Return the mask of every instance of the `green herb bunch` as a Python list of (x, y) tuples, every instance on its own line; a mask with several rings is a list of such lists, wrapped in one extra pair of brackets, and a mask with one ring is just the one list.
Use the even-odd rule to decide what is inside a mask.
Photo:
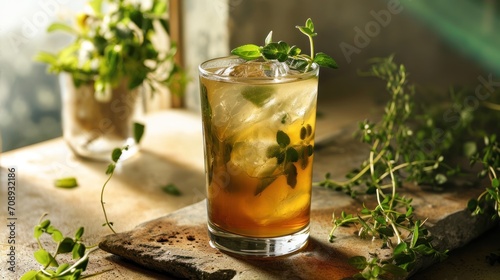
[[(360, 123), (358, 133), (361, 142), (367, 144), (369, 148), (367, 158), (359, 168), (349, 173), (345, 181), (335, 181), (327, 173), (324, 180), (315, 184), (345, 192), (353, 197), (363, 194), (374, 194), (375, 205), (372, 209), (364, 204), (360, 212), (353, 214), (341, 212), (339, 217), (334, 217), (330, 240), (334, 242), (336, 230), (342, 226), (356, 225), (360, 236), (366, 238), (380, 238), (383, 242), (383, 248), (392, 249), (392, 254), (388, 257), (381, 257), (372, 253), (370, 260), (362, 256), (353, 257), (348, 261), (361, 271), (355, 277), (367, 279), (379, 279), (380, 275), (391, 274), (396, 277), (404, 276), (413, 269), (418, 258), (422, 256), (430, 256), (441, 260), (445, 258), (447, 251), (439, 251), (433, 247), (432, 238), (425, 226), (425, 221), (414, 218), (414, 209), (411, 198), (402, 197), (396, 190), (406, 184), (414, 184), (442, 189), (446, 188), (448, 183), (456, 179), (474, 181), (470, 175), (476, 175), (480, 180), (474, 184), (488, 182), (484, 192), (477, 198), (471, 199), (467, 206), (474, 215), (488, 213), (493, 209), (491, 219), (499, 219), (500, 185), (498, 175), (500, 171), (500, 146), (495, 134), (487, 131), (495, 128), (498, 121), (480, 114), (478, 109), (460, 105), (471, 92), (451, 90), (451, 99), (444, 103), (435, 103), (420, 110), (414, 100), (415, 87), (408, 83), (408, 75), (404, 66), (395, 64), (392, 56), (385, 58), (375, 59), (369, 71), (364, 74), (385, 80), (389, 98), (381, 120), (375, 123), (367, 121)], [(470, 159), (471, 165), (481, 164), (479, 172), (464, 165), (464, 159)], [(443, 114), (443, 105), (454, 109), (454, 115)], [(484, 139), (484, 144), (476, 143), (477, 139)]]
[[(76, 232), (73, 237), (65, 237), (60, 230), (54, 227), (48, 219), (42, 221), (43, 216), (40, 223), (34, 227), (34, 237), (37, 241), (39, 249), (34, 254), (35, 259), (42, 267), (37, 271), (33, 270), (26, 272), (21, 278), (21, 280), (57, 279), (66, 280), (80, 279), (85, 277), (82, 273), (86, 270), (89, 259), (89, 254), (98, 247), (87, 247), (81, 240), (85, 229), (81, 226)], [(56, 245), (55, 252), (51, 253), (46, 249), (41, 240), (43, 235), (49, 235)], [(59, 263), (58, 256), (70, 253), (73, 263)]]
[(296, 26), (302, 33), (308, 37), (310, 48), (310, 55), (304, 54), (301, 49), (294, 45), (291, 46), (287, 43), (283, 41), (273, 42), (272, 35), (273, 35), (272, 30), (266, 37), (264, 46), (260, 46), (253, 44), (248, 44), (235, 48), (230, 52), (246, 60), (254, 60), (260, 58), (266, 60), (276, 60), (280, 62), (285, 62), (293, 69), (307, 72), (313, 63), (316, 63), (320, 66), (334, 69), (338, 68), (337, 64), (333, 58), (326, 54), (321, 52), (315, 53), (313, 37), (317, 36), (312, 20), (309, 17), (306, 21), (304, 26)]
[[(358, 133), (361, 142), (369, 145), (369, 155), (359, 168), (347, 175), (348, 179), (341, 182), (332, 180), (329, 174), (325, 175), (325, 180), (316, 184), (326, 187), (344, 191), (354, 197), (361, 193), (374, 194), (378, 191), (382, 193), (384, 189), (390, 189), (401, 186), (404, 181), (420, 184), (439, 186), (447, 182), (449, 176), (457, 173), (460, 170), (445, 163), (444, 156), (449, 149), (456, 144), (453, 136), (443, 132), (443, 138), (433, 143), (431, 151), (426, 147), (427, 140), (434, 138), (433, 132), (438, 131), (437, 125), (429, 115), (419, 115), (414, 112), (414, 97), (415, 87), (408, 83), (408, 76), (404, 65), (397, 65), (391, 56), (386, 58), (374, 59), (370, 70), (365, 75), (376, 77), (386, 82), (386, 89), (390, 95), (381, 120), (377, 124), (367, 120), (360, 123)], [(457, 129), (448, 133), (458, 134), (461, 130)], [(392, 179), (391, 174), (397, 175)], [(362, 187), (366, 187), (363, 192)]]
[(170, 42), (170, 47), (166, 49), (156, 42), (158, 34), (169, 34), (169, 24), (167, 16), (167, 0), (153, 0), (148, 8), (139, 1), (132, 1), (90, 0), (88, 4), (89, 8), (87, 12), (80, 14), (74, 27), (63, 23), (54, 23), (48, 27), (48, 32), (59, 31), (64, 31), (74, 36), (74, 41), (56, 54), (41, 52), (37, 55), (36, 60), (49, 64), (49, 72), (56, 73), (65, 72), (71, 74), (76, 86), (86, 83), (93, 82), (97, 94), (106, 95), (123, 80), (128, 81), (128, 88), (133, 89), (144, 84), (148, 86), (153, 90), (160, 85), (175, 86), (170, 88), (183, 91), (179, 84), (186, 84), (182, 69), (174, 63), (173, 58), (176, 51), (176, 43)]
[[(360, 256), (352, 258), (348, 261), (362, 271), (356, 276), (367, 279), (378, 279), (379, 275), (388, 274), (399, 276), (404, 275), (412, 269), (420, 256), (430, 256), (440, 259), (445, 258), (447, 252), (440, 252), (433, 247), (431, 237), (425, 226), (425, 221), (415, 219), (412, 200), (399, 195), (397, 190), (404, 182), (440, 186), (447, 182), (449, 176), (460, 171), (446, 164), (444, 155), (448, 149), (456, 144), (454, 138), (446, 136), (439, 141), (432, 151), (426, 151), (423, 144), (425, 139), (432, 139), (431, 134), (438, 129), (429, 115), (415, 115), (413, 97), (416, 88), (408, 82), (408, 73), (403, 65), (397, 65), (391, 56), (386, 58), (374, 59), (370, 69), (365, 75), (376, 77), (386, 82), (386, 89), (389, 94), (389, 100), (384, 109), (384, 113), (380, 121), (376, 123), (365, 121), (360, 123), (358, 133), (361, 142), (370, 146), (367, 158), (360, 167), (347, 175), (347, 180), (340, 182), (331, 179), (329, 174), (325, 175), (325, 180), (314, 184), (345, 192), (354, 198), (362, 193), (375, 195), (376, 204), (373, 210), (364, 205), (360, 213), (355, 214), (341, 213), (340, 217), (334, 217), (330, 238), (331, 243), (335, 240), (335, 232), (340, 226), (357, 225), (359, 234), (362, 238), (378, 238), (383, 240), (383, 247), (393, 250), (389, 258), (381, 258), (374, 254), (370, 260)], [(461, 129), (457, 129), (449, 133), (458, 133)]]

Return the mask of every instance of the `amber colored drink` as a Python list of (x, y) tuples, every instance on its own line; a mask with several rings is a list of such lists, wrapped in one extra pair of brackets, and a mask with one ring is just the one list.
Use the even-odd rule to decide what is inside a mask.
[(200, 86), (206, 162), (208, 223), (212, 246), (217, 248), (239, 254), (270, 256), (287, 254), (301, 248), (307, 241), (309, 231), (311, 187), (318, 75), (318, 67), (314, 67), (309, 73), (292, 72), (283, 65), (272, 62), (245, 62), (237, 58), (230, 57), (208, 61), (200, 66)]

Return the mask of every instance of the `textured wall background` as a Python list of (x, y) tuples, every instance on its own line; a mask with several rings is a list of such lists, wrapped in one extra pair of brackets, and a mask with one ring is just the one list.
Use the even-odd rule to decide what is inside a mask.
[[(307, 37), (301, 34), (294, 26), (303, 24), (308, 17), (312, 17), (318, 35), (316, 39), (316, 50), (331, 54), (337, 61), (341, 70), (323, 70), (320, 76), (320, 95), (350, 95), (372, 85), (360, 83), (357, 71), (366, 68), (367, 59), (395, 54), (397, 61), (405, 64), (411, 75), (412, 81), (424, 86), (446, 90), (450, 85), (474, 85), (478, 83), (477, 77), (486, 71), (475, 60), (444, 40), (443, 36), (437, 32), (436, 26), (430, 25), (413, 13), (408, 0), (377, 0), (373, 1), (353, 0), (348, 1), (336, 0), (302, 0), (272, 1), (258, 0), (246, 1), (240, 0), (230, 9), (230, 48), (247, 43), (262, 43), (268, 32), (273, 29), (273, 39), (296, 43), (304, 51), (309, 52)], [(464, 12), (459, 9), (449, 8), (449, 13)], [(482, 1), (472, 1), (480, 6)], [(490, 36), (500, 36), (492, 31)], [(377, 94), (373, 91), (365, 94)]]

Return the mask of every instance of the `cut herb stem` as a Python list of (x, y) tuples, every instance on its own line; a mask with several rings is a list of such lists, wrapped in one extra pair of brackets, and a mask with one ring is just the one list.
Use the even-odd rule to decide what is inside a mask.
[(109, 175), (103, 186), (101, 190), (100, 200), (103, 213), (105, 220), (105, 225), (109, 227), (112, 232), (116, 234), (116, 232), (113, 228), (112, 224), (109, 222), (105, 206), (104, 197), (105, 188), (112, 177), (114, 172), (113, 170)]

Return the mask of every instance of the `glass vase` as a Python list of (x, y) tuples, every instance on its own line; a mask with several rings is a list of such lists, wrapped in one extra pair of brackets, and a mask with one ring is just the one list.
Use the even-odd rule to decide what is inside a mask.
[(62, 122), (63, 138), (75, 155), (88, 159), (102, 161), (111, 160), (111, 152), (116, 148), (122, 148), (128, 145), (128, 150), (122, 155), (121, 160), (138, 152), (138, 145), (133, 138), (133, 124), (142, 114), (140, 91), (139, 87), (131, 90), (127, 88), (126, 79), (112, 90), (110, 96), (104, 99), (96, 97), (94, 83), (87, 83), (76, 86), (70, 74), (61, 74), (60, 81), (62, 99)]

